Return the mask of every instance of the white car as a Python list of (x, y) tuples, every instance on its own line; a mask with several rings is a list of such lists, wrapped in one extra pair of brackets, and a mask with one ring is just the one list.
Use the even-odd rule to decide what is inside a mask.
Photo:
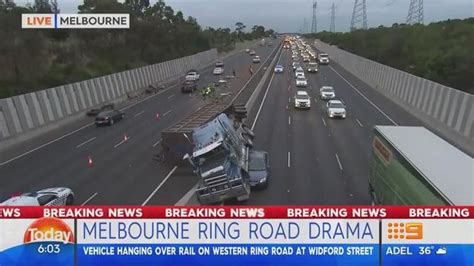
[(300, 63), (296, 61), (292, 63), (293, 70), (296, 70), (299, 66), (300, 68)]
[(245, 49), (245, 52), (248, 53), (250, 52), (250, 49), (246, 48), (248, 49)]
[(311, 99), (306, 91), (297, 91), (295, 98), (294, 105), (295, 103), (295, 108), (310, 108), (311, 103)]
[(260, 63), (260, 57), (259, 56), (255, 56), (252, 60), (253, 63)]
[(223, 67), (224, 66), (224, 62), (222, 61), (218, 61), (215, 63), (215, 67)]
[(322, 64), (329, 64), (329, 55), (326, 53), (320, 53), (318, 56), (319, 63)]
[(329, 117), (332, 118), (338, 117), (345, 118), (346, 118), (346, 110), (345, 106), (343, 102), (339, 100), (329, 100), (327, 104), (327, 112)]
[(19, 195), (13, 196), (9, 199), (1, 203), (0, 202), (0, 206), (60, 206), (73, 205), (74, 201), (74, 194), (71, 189), (63, 187), (55, 187), (41, 190), (36, 192), (23, 193)]
[(251, 50), (249, 53), (249, 55), (255, 55), (256, 54), (255, 50)]
[(281, 65), (276, 65), (274, 69), (274, 72), (277, 73), (283, 73), (284, 69), (285, 68)]
[(303, 68), (302, 67), (298, 67), (295, 71), (295, 78), (299, 77), (297, 76), (301, 76), (305, 77)]
[(308, 72), (317, 73), (318, 71), (318, 64), (315, 62), (311, 62), (308, 64), (307, 71)]
[(220, 75), (224, 73), (224, 69), (221, 67), (216, 67), (215, 69), (214, 67), (213, 74), (216, 75)]
[(300, 77), (299, 75), (296, 79), (296, 86), (299, 87), (306, 87), (307, 85), (307, 81), (305, 77), (300, 75)]
[(320, 98), (324, 100), (328, 100), (335, 99), (335, 97), (336, 97), (334, 88), (330, 86), (324, 86), (320, 88)]
[(309, 62), (310, 61), (310, 57), (308, 55), (304, 55), (306, 56), (303, 56), (303, 62)]
[(188, 81), (195, 81), (199, 80), (200, 76), (196, 71), (190, 71), (190, 73), (189, 71), (185, 77), (185, 80)]

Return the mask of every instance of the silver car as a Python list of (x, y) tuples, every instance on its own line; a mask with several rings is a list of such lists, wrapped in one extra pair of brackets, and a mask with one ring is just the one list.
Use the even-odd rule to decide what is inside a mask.
[(335, 99), (336, 95), (335, 94), (335, 90), (330, 86), (324, 86), (320, 88), (320, 98), (323, 100), (328, 100)]
[(250, 186), (253, 188), (266, 188), (268, 185), (269, 172), (270, 166), (267, 152), (261, 151), (251, 150), (249, 156), (249, 164), (248, 169), (249, 167)]
[(334, 118), (339, 117), (345, 119), (346, 117), (346, 108), (343, 102), (339, 100), (329, 100), (327, 104), (327, 113), (330, 118)]

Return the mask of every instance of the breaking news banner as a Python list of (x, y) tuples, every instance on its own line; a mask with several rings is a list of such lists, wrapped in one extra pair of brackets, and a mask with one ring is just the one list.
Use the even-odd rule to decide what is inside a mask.
[(106, 14), (102, 13), (92, 14), (22, 14), (22, 28), (25, 29), (129, 29), (130, 25), (130, 21), (129, 14)]
[(382, 206), (372, 207), (356, 206), (350, 207), (294, 206), (236, 207), (227, 206), (195, 207), (145, 207), (123, 206), (105, 207), (96, 206), (92, 207), (0, 207), (0, 265), (149, 265), (183, 265), (187, 264), (228, 266), (257, 265), (441, 265), (474, 266), (474, 207), (388, 207)]

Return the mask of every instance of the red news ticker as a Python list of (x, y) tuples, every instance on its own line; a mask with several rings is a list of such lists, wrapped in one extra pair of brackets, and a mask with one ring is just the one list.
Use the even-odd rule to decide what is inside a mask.
[(199, 206), (184, 207), (168, 206), (102, 206), (66, 207), (20, 207), (0, 206), (0, 219), (55, 217), (60, 218), (74, 218), (89, 219), (106, 218), (115, 219), (138, 218), (175, 219), (288, 219), (383, 219), (388, 218), (435, 219), (474, 219), (474, 206), (357, 206), (248, 206), (244, 207), (238, 206), (209, 206), (205, 207)]

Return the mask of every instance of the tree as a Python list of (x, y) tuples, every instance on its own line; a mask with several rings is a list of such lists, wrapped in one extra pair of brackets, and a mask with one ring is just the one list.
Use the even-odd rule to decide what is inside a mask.
[(239, 22), (235, 23), (237, 34), (240, 40), (242, 40), (241, 35), (242, 37), (242, 33), (246, 27), (242, 22)]

